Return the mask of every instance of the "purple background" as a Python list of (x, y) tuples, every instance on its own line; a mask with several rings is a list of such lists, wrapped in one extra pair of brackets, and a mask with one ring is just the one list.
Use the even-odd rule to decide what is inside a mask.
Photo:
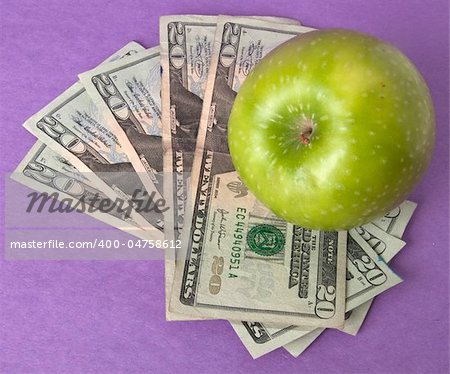
[(391, 264), (406, 281), (377, 298), (359, 335), (354, 337), (335, 331), (327, 331), (297, 360), (282, 349), (253, 361), (226, 321), (168, 323), (164, 321), (163, 265), (156, 261), (43, 261), (17, 262), (0, 260), (0, 373), (43, 372), (47, 373), (166, 372), (259, 372), (263, 371), (332, 372), (354, 372), (439, 373), (448, 372), (448, 99), (448, 4), (447, 0), (431, 1), (392, 0), (376, 1), (329, 1), (305, 0), (296, 4), (290, 0), (235, 1), (218, 2), (208, 1), (65, 1), (49, 0), (31, 1), (1, 0), (0, 101), (2, 137), (1, 142), (1, 174), (12, 171), (35, 140), (21, 126), (22, 122), (55, 97), (76, 80), (77, 73), (87, 70), (133, 39), (148, 47), (158, 44), (158, 16), (166, 14), (197, 13), (289, 16), (300, 19), (304, 25), (316, 27), (347, 27), (372, 33), (395, 44), (413, 60), (429, 84), (436, 108), (437, 141), (433, 162), (425, 177), (410, 198), (420, 204), (404, 238), (409, 244)]

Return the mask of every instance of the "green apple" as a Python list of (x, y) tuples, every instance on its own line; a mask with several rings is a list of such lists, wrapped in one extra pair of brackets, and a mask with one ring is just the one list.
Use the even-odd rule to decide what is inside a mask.
[(243, 181), (256, 197), (277, 215), (290, 222), (306, 227), (327, 230), (347, 229), (370, 221), (382, 215), (403, 201), (413, 189), (429, 164), (434, 144), (435, 128), (433, 107), (428, 88), (422, 77), (409, 59), (393, 46), (369, 35), (349, 30), (332, 29), (306, 33), (287, 41), (263, 58), (244, 81), (234, 103), (229, 121), (228, 141), (233, 163)]

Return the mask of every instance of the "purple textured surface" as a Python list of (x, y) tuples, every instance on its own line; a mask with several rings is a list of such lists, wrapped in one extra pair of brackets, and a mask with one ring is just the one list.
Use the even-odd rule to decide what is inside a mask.
[(430, 86), (436, 110), (437, 142), (432, 166), (411, 197), (419, 206), (405, 236), (408, 245), (392, 263), (393, 267), (406, 281), (377, 298), (360, 333), (355, 337), (334, 331), (327, 331), (297, 360), (282, 349), (253, 361), (226, 321), (169, 323), (164, 320), (163, 265), (156, 261), (8, 261), (0, 260), (0, 373), (12, 373), (201, 372), (246, 372), (361, 373), (448, 373), (448, 196), (448, 94), (448, 1), (387, 0), (367, 1), (326, 1), (306, 0), (296, 3), (288, 0), (236, 1), (219, 2), (205, 1), (62, 1), (54, 0), (28, 1), (2, 0), (0, 4), (1, 24), (0, 74), (1, 148), (1, 188), (5, 173), (14, 169), (35, 139), (20, 126), (25, 120), (75, 81), (77, 74), (92, 67), (130, 40), (135, 40), (148, 47), (158, 44), (158, 16), (167, 14), (196, 13), (288, 16), (300, 19), (304, 25), (316, 27), (346, 27), (371, 33), (395, 44), (414, 61)]

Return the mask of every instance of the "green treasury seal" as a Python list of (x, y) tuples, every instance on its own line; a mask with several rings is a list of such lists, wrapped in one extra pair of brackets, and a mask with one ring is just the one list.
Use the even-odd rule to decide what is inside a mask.
[(275, 254), (279, 252), (284, 248), (285, 240), (283, 233), (276, 227), (272, 225), (262, 224), (253, 227), (247, 234), (246, 240), (249, 247), (252, 251), (260, 255), (265, 256), (270, 256)]

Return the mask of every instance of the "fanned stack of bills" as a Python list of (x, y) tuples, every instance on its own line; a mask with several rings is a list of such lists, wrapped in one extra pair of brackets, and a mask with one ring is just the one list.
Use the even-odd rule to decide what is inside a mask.
[[(271, 50), (294, 36), (311, 31), (294, 20), (274, 17), (182, 16), (164, 16), (160, 20), (160, 47), (145, 49), (134, 41), (128, 44), (94, 69), (79, 75), (79, 81), (24, 123), (25, 128), (37, 137), (37, 141), (13, 174), (14, 179), (40, 192), (58, 192), (61, 198), (69, 197), (96, 206), (101, 201), (123, 199), (130, 207), (129, 213), (119, 210), (90, 212), (94, 217), (139, 238), (179, 244), (166, 248), (166, 316), (167, 320), (227, 319), (254, 359), (282, 346), (297, 358), (326, 328), (334, 328), (355, 336), (362, 325), (374, 297), (402, 281), (386, 264), (406, 245), (401, 238), (416, 207), (415, 203), (408, 201), (379, 219), (346, 232), (325, 232), (303, 228), (283, 221), (260, 204), (240, 180), (232, 164), (227, 143), (228, 118), (236, 93), (250, 71)], [(84, 188), (74, 191), (56, 183), (62, 178), (75, 181)], [(165, 209), (140, 209), (144, 204), (165, 200)]]

